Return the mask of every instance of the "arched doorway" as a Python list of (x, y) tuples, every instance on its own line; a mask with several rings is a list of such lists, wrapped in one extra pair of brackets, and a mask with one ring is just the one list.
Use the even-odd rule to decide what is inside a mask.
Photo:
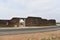
[(25, 25), (25, 21), (22, 19), (20, 19), (19, 22), (19, 27), (24, 27)]

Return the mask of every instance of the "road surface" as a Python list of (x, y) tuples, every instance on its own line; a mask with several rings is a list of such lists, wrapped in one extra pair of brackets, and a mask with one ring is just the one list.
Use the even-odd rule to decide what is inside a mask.
[(22, 34), (23, 32), (23, 34), (27, 33), (31, 33), (40, 32), (52, 31), (56, 30), (60, 30), (60, 26), (56, 27), (52, 27), (44, 28), (25, 28), (13, 29), (1, 29), (0, 27), (0, 35), (4, 35), (17, 34)]

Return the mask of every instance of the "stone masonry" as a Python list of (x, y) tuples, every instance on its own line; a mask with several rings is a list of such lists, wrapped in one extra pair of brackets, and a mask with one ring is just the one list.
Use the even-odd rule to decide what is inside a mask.
[[(26, 27), (27, 26), (31, 26), (29, 27), (34, 26), (51, 26), (56, 25), (56, 20), (54, 19), (46, 20), (48, 19), (43, 19), (40, 17), (33, 17), (21, 18), (15, 17), (10, 20), (0, 20), (0, 27), (21, 27), (21, 25)], [(24, 22), (20, 23), (19, 21), (22, 19)]]

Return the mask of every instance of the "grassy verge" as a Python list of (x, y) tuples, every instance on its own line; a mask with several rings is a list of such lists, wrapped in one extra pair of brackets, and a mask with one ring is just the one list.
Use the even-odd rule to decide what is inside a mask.
[(60, 26), (60, 24), (55, 24), (58, 26)]
[[(25, 27), (28, 28), (38, 28), (36, 27), (42, 28), (53, 27), (55, 27), (60, 26), (60, 24), (57, 24), (53, 26), (25, 26), (24, 29)], [(0, 25), (0, 28), (20, 28), (20, 27), (1, 27)], [(22, 28), (24, 27), (21, 27)]]

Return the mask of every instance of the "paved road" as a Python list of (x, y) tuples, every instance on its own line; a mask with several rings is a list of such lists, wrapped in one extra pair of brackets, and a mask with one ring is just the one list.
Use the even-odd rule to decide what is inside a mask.
[(56, 27), (52, 27), (46, 28), (24, 28), (20, 29), (22, 28), (18, 29), (0, 29), (0, 35), (6, 35), (15, 34), (19, 34), (23, 33), (23, 34), (25, 33), (29, 33), (40, 32), (52, 31), (56, 30), (60, 30), (60, 26)]

